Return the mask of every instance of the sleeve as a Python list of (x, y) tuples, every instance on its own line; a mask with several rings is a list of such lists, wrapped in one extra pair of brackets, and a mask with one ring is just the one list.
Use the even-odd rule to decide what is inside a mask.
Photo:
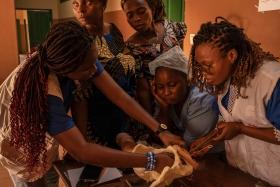
[(271, 97), (269, 101), (268, 102), (266, 109), (266, 114), (267, 118), (272, 124), (276, 129), (280, 130), (280, 81), (279, 79), (275, 87)]
[(97, 69), (95, 74), (94, 77), (96, 77), (100, 75), (104, 70), (104, 68), (102, 64), (101, 64), (99, 60), (96, 60), (96, 65)]
[(72, 118), (73, 117), (68, 116), (65, 109), (62, 99), (56, 96), (50, 95), (47, 96), (48, 108), (48, 131), (51, 136), (54, 136), (58, 134), (66, 131), (74, 127), (74, 122)]
[(185, 123), (185, 125), (184, 138), (188, 146), (190, 144), (196, 139), (206, 135), (207, 134), (214, 128), (215, 128), (218, 118), (219, 111), (218, 108), (215, 97), (212, 96), (205, 93), (199, 93), (200, 96), (195, 99), (196, 100), (191, 101), (189, 107), (188, 106), (187, 117)]
[(183, 22), (173, 22), (172, 24), (173, 30), (175, 34), (177, 39), (179, 42), (183, 42), (184, 38), (185, 38), (187, 31), (187, 27), (185, 23)]

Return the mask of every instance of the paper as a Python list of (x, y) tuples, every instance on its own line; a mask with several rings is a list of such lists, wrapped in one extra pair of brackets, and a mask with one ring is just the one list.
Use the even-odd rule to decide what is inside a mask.
[(79, 182), (79, 179), (82, 172), (84, 168), (85, 167), (79, 167), (81, 168), (71, 169), (66, 171), (65, 173), (66, 177), (67, 175), (72, 187), (76, 187), (78, 182)]
[(104, 168), (101, 174), (100, 178), (98, 182), (98, 184), (106, 182), (112, 180), (117, 179), (122, 177), (122, 175), (120, 171), (116, 168)]
[(279, 10), (280, 8), (280, 0), (259, 0), (258, 11), (260, 12), (274, 10)]

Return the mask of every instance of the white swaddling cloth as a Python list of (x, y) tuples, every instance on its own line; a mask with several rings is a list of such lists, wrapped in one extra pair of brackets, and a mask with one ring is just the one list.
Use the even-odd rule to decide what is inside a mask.
[(167, 186), (172, 183), (173, 180), (180, 177), (191, 175), (193, 171), (193, 168), (191, 164), (182, 163), (182, 162), (176, 148), (172, 146), (168, 146), (167, 148), (156, 149), (152, 147), (148, 147), (144, 145), (140, 144), (139, 144), (134, 147), (134, 148), (132, 152), (137, 153), (145, 153), (151, 151), (155, 153), (155, 154), (167, 152), (165, 153), (172, 153), (174, 156), (174, 162), (172, 166), (171, 167), (167, 166), (165, 167), (161, 173), (159, 173), (155, 171), (146, 171), (145, 168), (134, 168), (134, 172), (141, 178), (147, 181), (148, 182), (152, 182), (151, 186), (149, 187), (154, 187)]

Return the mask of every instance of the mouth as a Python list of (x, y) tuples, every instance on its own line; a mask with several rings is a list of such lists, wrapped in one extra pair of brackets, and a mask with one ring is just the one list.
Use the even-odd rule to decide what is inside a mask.
[(79, 20), (83, 22), (86, 22), (86, 18), (84, 17), (80, 17)]
[(134, 28), (138, 29), (142, 29), (145, 25), (146, 24), (138, 24), (134, 26), (136, 27)]

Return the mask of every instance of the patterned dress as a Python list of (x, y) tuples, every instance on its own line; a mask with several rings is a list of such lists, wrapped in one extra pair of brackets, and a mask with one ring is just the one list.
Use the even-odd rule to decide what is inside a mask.
[(127, 46), (131, 53), (135, 59), (136, 63), (136, 77), (139, 78), (145, 77), (147, 78), (151, 78), (151, 75), (149, 70), (148, 63), (155, 59), (157, 57), (165, 51), (175, 46), (175, 45), (179, 45), (181, 46), (183, 45), (183, 41), (185, 37), (187, 28), (184, 22), (171, 22), (166, 20), (163, 22), (164, 28), (164, 35), (161, 43), (157, 43), (141, 44), (131, 42), (127, 42)]
[[(123, 132), (126, 128), (129, 120), (127, 115), (120, 109), (116, 106), (109, 100), (91, 83), (87, 82), (82, 84), (80, 89), (83, 96), (87, 97), (88, 103), (88, 118), (88, 136), (93, 142), (105, 145), (112, 147), (116, 147), (115, 138), (119, 132)], [(133, 96), (135, 88), (135, 60), (131, 55), (127, 55), (123, 53), (125, 46), (124, 40), (122, 35), (118, 29), (114, 24), (111, 24), (110, 33), (96, 39), (96, 45), (98, 53), (98, 59), (104, 67), (104, 68), (112, 77), (117, 83), (120, 86), (130, 95)]]
[[(136, 63), (135, 71), (136, 79), (145, 78), (151, 80), (153, 77), (150, 72), (148, 64), (164, 52), (176, 45), (183, 46), (183, 41), (186, 34), (187, 28), (184, 22), (173, 22), (166, 20), (163, 21), (164, 30), (162, 39), (162, 43), (150, 43), (144, 44), (134, 43), (129, 41), (126, 45), (135, 59)], [(156, 141), (147, 128), (142, 124), (134, 122), (135, 124), (129, 126), (128, 131), (136, 140), (152, 142)]]

